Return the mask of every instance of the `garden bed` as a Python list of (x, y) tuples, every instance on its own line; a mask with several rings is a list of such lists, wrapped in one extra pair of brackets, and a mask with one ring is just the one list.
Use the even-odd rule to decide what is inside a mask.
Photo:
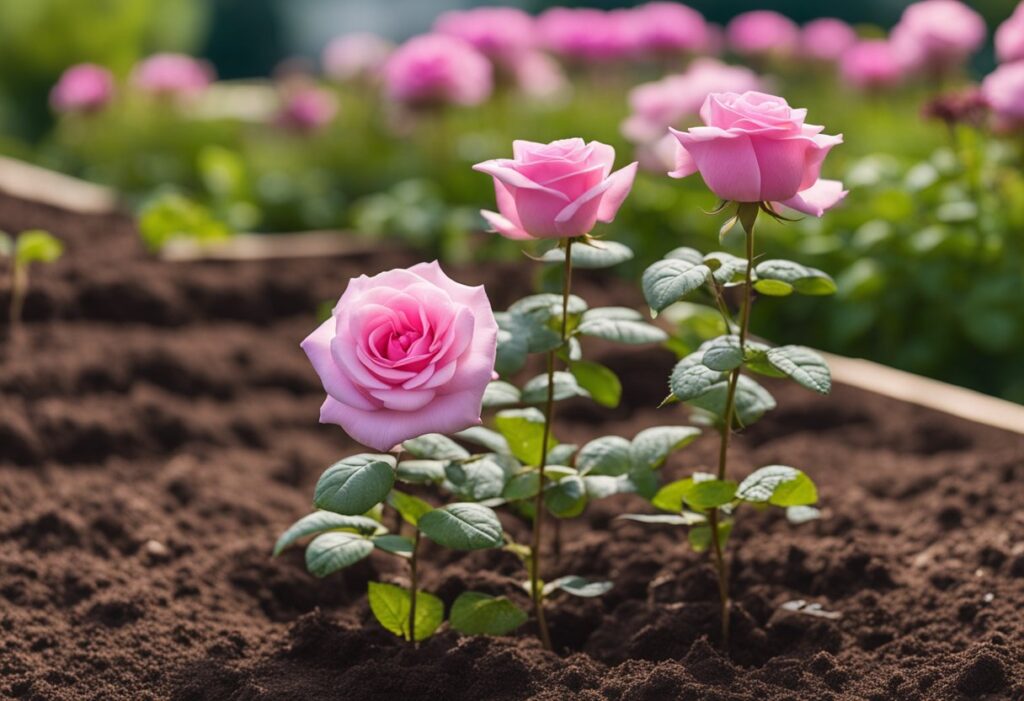
[[(274, 261), (166, 263), (146, 257), (130, 222), (118, 216), (79, 215), (0, 196), (0, 230), (45, 227), (67, 242), (65, 259), (35, 276), (25, 307), (25, 334), (0, 355), (0, 694), (25, 699), (620, 699), (1024, 699), (1024, 437), (841, 385), (830, 399), (774, 384), (782, 408), (736, 438), (734, 465), (791, 464), (812, 474), (821, 492), (824, 519), (797, 527), (768, 512), (740, 520), (732, 539), (735, 608), (731, 659), (718, 651), (715, 577), (705, 558), (690, 551), (681, 530), (614, 520), (617, 514), (651, 508), (640, 499), (622, 495), (593, 504), (582, 520), (563, 525), (561, 558), (544, 563), (548, 575), (574, 573), (611, 579), (614, 588), (600, 599), (554, 599), (549, 619), (558, 656), (542, 651), (527, 625), (512, 638), (466, 638), (446, 630), (414, 650), (373, 622), (365, 600), (366, 581), (404, 578), (394, 561), (377, 556), (321, 581), (307, 574), (299, 550), (271, 560), (270, 549), (280, 531), (308, 509), (312, 487), (323, 468), (355, 447), (337, 427), (316, 425), (323, 390), (297, 344), (314, 326), (317, 305), (338, 296), (349, 276), (417, 262), (402, 252)], [(563, 440), (580, 441), (609, 432), (630, 436), (648, 425), (687, 422), (682, 406), (657, 410), (674, 357), (657, 349), (629, 354), (595, 346), (594, 355), (624, 377), (624, 405), (612, 412), (584, 402), (564, 404), (555, 430)], [(421, 583), (449, 603), (467, 587), (525, 601), (519, 560), (498, 550), (463, 554), (426, 548)], [(530, 290), (521, 266), (480, 265), (449, 271), (461, 282), (486, 284), (498, 309)], [(580, 274), (578, 290), (593, 303), (642, 304), (638, 291), (604, 276)], [(714, 459), (717, 439), (710, 434), (670, 460), (672, 479)], [(527, 525), (502, 515), (507, 530), (522, 539)]]

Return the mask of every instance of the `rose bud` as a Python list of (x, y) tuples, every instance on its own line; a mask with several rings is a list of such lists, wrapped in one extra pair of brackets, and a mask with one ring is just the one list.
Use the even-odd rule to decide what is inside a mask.
[(114, 81), (110, 71), (99, 65), (84, 63), (72, 66), (66, 69), (50, 93), (50, 102), (53, 109), (59, 112), (90, 112), (99, 110), (109, 102), (114, 93)]
[(204, 91), (214, 79), (213, 69), (207, 62), (198, 60), (184, 54), (162, 53), (150, 56), (137, 65), (133, 71), (131, 81), (140, 90), (154, 95), (192, 97)]
[(301, 343), (328, 395), (320, 410), (320, 422), (340, 425), (355, 441), (384, 452), (409, 439), (429, 433), (453, 433), (480, 423), (483, 392), (492, 378), (496, 352), (497, 324), (484, 288), (464, 286), (448, 278), (436, 261), (352, 279), (333, 310), (332, 315)]
[(842, 137), (822, 134), (823, 127), (804, 123), (806, 109), (792, 109), (783, 98), (749, 90), (744, 93), (717, 93), (709, 95), (699, 114), (706, 125), (685, 131), (670, 130), (679, 142), (676, 158), (676, 169), (668, 174), (672, 177), (681, 178), (699, 172), (707, 186), (722, 200), (744, 203), (775, 202), (814, 216), (820, 216), (847, 195), (839, 181), (819, 179), (822, 162), (832, 147), (842, 142)]
[(597, 221), (611, 222), (632, 186), (637, 167), (635, 162), (613, 173), (614, 147), (598, 142), (585, 143), (581, 138), (571, 138), (544, 144), (519, 140), (513, 142), (514, 158), (489, 160), (473, 166), (474, 170), (491, 175), (494, 179), (499, 213), (485, 211), (481, 212), (490, 225), (501, 235), (511, 239), (552, 238), (578, 237), (590, 233)]
[(471, 106), (484, 102), (490, 95), (493, 87), (492, 66), (485, 56), (461, 39), (437, 34), (416, 36), (400, 46), (390, 57), (384, 67), (385, 92), (394, 100), (412, 106), (433, 106), (447, 104)]

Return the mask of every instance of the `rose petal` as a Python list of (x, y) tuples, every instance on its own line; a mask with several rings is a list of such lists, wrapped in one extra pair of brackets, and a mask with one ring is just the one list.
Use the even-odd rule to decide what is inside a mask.
[(507, 238), (514, 240), (534, 240), (532, 236), (514, 224), (508, 219), (497, 213), (485, 210), (480, 210), (480, 213), (485, 219), (494, 231)]
[(378, 407), (364, 396), (348, 378), (336, 363), (331, 353), (330, 346), (334, 334), (333, 319), (327, 319), (302, 342), (301, 347), (306, 354), (318, 375), (325, 391), (336, 399), (354, 407), (370, 411)]
[(515, 193), (515, 188), (542, 192), (549, 196), (567, 201), (567, 197), (556, 190), (551, 189), (529, 179), (515, 169), (515, 162), (505, 159), (498, 159), (480, 163), (472, 166), (474, 170), (488, 174), (510, 187)]
[(686, 149), (697, 165), (700, 173), (707, 186), (721, 199), (742, 202), (755, 202), (760, 200), (761, 188), (760, 170), (750, 137), (742, 133), (733, 133), (714, 128), (698, 127), (685, 132), (672, 130), (682, 147)]
[(825, 211), (834, 206), (846, 196), (848, 191), (843, 189), (842, 182), (835, 180), (819, 179), (813, 186), (800, 192), (795, 196), (779, 203), (791, 209), (817, 217), (821, 217)]
[(436, 395), (435, 390), (410, 390), (403, 388), (382, 390), (371, 390), (370, 394), (375, 398), (381, 401), (386, 409), (402, 412), (410, 412), (418, 410), (430, 403)]
[(632, 188), (638, 166), (636, 161), (609, 175), (608, 180), (612, 182), (609, 188), (602, 197), (597, 216), (599, 221), (606, 222), (611, 222)]

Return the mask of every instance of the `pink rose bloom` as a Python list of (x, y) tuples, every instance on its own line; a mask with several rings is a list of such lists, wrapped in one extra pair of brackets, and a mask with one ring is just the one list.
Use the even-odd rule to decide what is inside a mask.
[(132, 82), (136, 87), (151, 94), (166, 95), (194, 96), (204, 91), (214, 79), (213, 69), (207, 62), (198, 60), (184, 54), (162, 53), (150, 56), (136, 66), (132, 74)]
[(480, 417), (483, 392), (492, 378), (496, 352), (497, 325), (484, 287), (467, 287), (448, 278), (436, 261), (352, 279), (327, 320), (301, 343), (328, 396), (321, 407), (320, 422), (340, 425), (353, 439), (384, 452), (409, 439), (429, 433), (452, 433), (481, 423)]
[(106, 105), (114, 95), (114, 82), (112, 74), (104, 67), (89, 63), (73, 65), (66, 69), (50, 93), (50, 102), (53, 109), (59, 112), (72, 112), (79, 111), (86, 112), (95, 111)]
[(630, 115), (622, 124), (622, 134), (634, 143), (648, 142), (667, 135), (668, 126), (677, 126), (686, 118), (697, 114), (708, 95), (714, 92), (743, 92), (760, 89), (761, 81), (755, 72), (745, 67), (729, 65), (712, 58), (700, 58), (693, 61), (685, 73), (666, 77), (654, 82), (642, 84), (632, 89), (629, 94)]
[(678, 179), (699, 172), (707, 185), (721, 200), (741, 202), (776, 202), (793, 209), (819, 217), (847, 194), (839, 181), (820, 179), (820, 167), (831, 148), (842, 142), (842, 137), (822, 134), (824, 127), (804, 123), (806, 109), (792, 109), (782, 97), (752, 91), (744, 93), (718, 93), (709, 95), (700, 113), (705, 125), (685, 131), (670, 130), (679, 142), (675, 170), (668, 174)]
[(890, 87), (902, 81), (905, 74), (905, 65), (897, 51), (888, 40), (861, 40), (842, 55), (839, 66), (841, 75), (846, 82), (861, 89), (872, 89)]
[(845, 51), (857, 42), (858, 38), (856, 33), (852, 27), (844, 21), (833, 18), (819, 18), (804, 25), (801, 34), (801, 46), (803, 55), (816, 60), (830, 62), (837, 61)]
[(488, 211), (481, 212), (493, 229), (506, 238), (520, 240), (538, 238), (567, 238), (581, 236), (591, 232), (597, 221), (611, 222), (632, 187), (637, 167), (635, 162), (612, 173), (615, 154), (613, 147), (596, 141), (588, 143), (577, 137), (545, 144), (519, 140), (513, 142), (514, 158), (489, 160), (473, 166), (474, 170), (491, 175), (494, 179), (497, 203), (500, 214)]
[(520, 9), (509, 7), (490, 7), (445, 12), (437, 18), (433, 26), (433, 32), (456, 37), (465, 41), (496, 63), (507, 65), (515, 62), (518, 58), (534, 49), (536, 44), (536, 31), (533, 17)]
[(333, 120), (338, 110), (337, 99), (333, 93), (323, 89), (312, 86), (303, 86), (291, 92), (286, 98), (278, 117), (278, 121), (281, 125), (299, 132), (313, 132), (325, 126)]
[(708, 27), (704, 17), (697, 11), (684, 5), (673, 2), (648, 2), (629, 11), (629, 20), (632, 25), (632, 42), (638, 51), (645, 54), (664, 54), (697, 53), (708, 49), (710, 41)]
[(983, 79), (981, 90), (985, 100), (996, 116), (1002, 127), (1008, 127), (1021, 123), (1024, 119), (1024, 63), (1016, 62), (1001, 65)]
[(398, 48), (384, 66), (385, 91), (393, 100), (416, 106), (444, 104), (448, 103), (469, 106), (480, 104), (488, 98), (493, 88), (492, 66), (485, 56), (461, 39), (437, 34), (430, 34), (412, 38)]
[(1007, 63), (1024, 59), (1024, 5), (1019, 5), (1013, 14), (997, 28), (994, 39), (996, 52), (999, 61)]
[(622, 21), (628, 10), (609, 12), (596, 9), (584, 8), (573, 9), (561, 7), (553, 7), (542, 13), (537, 19), (537, 29), (544, 45), (553, 52), (571, 60), (584, 62), (620, 59), (630, 54), (634, 48), (634, 41), (628, 21)]
[(322, 57), (323, 70), (327, 77), (338, 82), (357, 80), (373, 79), (377, 77), (384, 64), (394, 49), (394, 44), (373, 33), (362, 32), (344, 35), (333, 39), (325, 48)]
[(518, 58), (512, 68), (514, 78), (517, 86), (522, 93), (533, 98), (546, 99), (562, 95), (567, 95), (571, 87), (568, 79), (560, 64), (548, 54), (540, 51), (532, 51)]
[(987, 32), (984, 20), (977, 12), (958, 0), (922, 0), (907, 7), (891, 34), (891, 39), (907, 61), (918, 67), (933, 71), (945, 71), (962, 63), (984, 43)]
[(790, 19), (776, 12), (767, 10), (755, 10), (738, 15), (729, 22), (726, 29), (727, 41), (730, 48), (738, 54), (746, 56), (758, 56), (777, 55), (786, 56), (794, 54), (799, 46), (800, 34), (798, 26)]

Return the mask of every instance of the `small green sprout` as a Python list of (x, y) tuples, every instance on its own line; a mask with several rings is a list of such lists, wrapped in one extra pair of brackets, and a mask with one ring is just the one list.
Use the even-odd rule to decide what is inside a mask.
[(15, 238), (0, 231), (0, 257), (10, 258), (11, 274), (11, 292), (9, 310), (10, 333), (12, 337), (17, 333), (20, 326), (24, 301), (28, 291), (30, 266), (34, 263), (52, 263), (61, 257), (65, 248), (61, 241), (44, 230), (34, 229), (24, 231)]

